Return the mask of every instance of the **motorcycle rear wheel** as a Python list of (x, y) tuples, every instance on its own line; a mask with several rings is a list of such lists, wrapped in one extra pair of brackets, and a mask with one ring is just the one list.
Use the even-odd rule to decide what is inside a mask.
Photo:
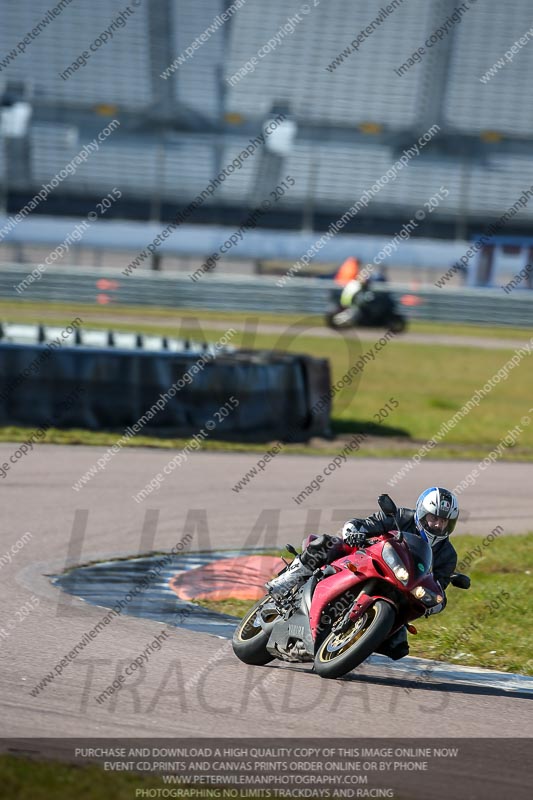
[(389, 603), (383, 600), (377, 600), (346, 630), (339, 634), (332, 631), (321, 643), (315, 656), (314, 663), (315, 672), (322, 677), (333, 679), (348, 673), (364, 661), (384, 640), (392, 628), (396, 617), (395, 611)]
[(391, 318), (389, 326), (390, 330), (394, 333), (400, 333), (405, 331), (407, 327), (407, 320), (402, 315), (394, 314)]
[[(266, 645), (268, 641), (270, 634), (265, 632), (261, 626), (256, 621), (257, 613), (266, 602), (272, 599), (267, 595), (255, 604), (246, 614), (239, 624), (233, 635), (232, 643), (233, 651), (238, 658), (245, 663), (251, 665), (264, 665), (273, 660), (273, 656), (266, 650)], [(272, 613), (272, 620), (278, 615)], [(271, 621), (269, 616), (265, 621), (267, 622)]]

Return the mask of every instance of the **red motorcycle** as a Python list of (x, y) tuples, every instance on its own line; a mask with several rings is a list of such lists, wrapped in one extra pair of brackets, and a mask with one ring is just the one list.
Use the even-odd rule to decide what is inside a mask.
[[(411, 622), (423, 616), (428, 609), (443, 601), (442, 589), (432, 576), (432, 551), (428, 542), (420, 536), (396, 530), (369, 539), (365, 549), (356, 550), (315, 571), (305, 583), (276, 602), (268, 594), (252, 607), (240, 623), (233, 636), (233, 651), (246, 664), (263, 665), (275, 659), (293, 662), (314, 662), (315, 671), (324, 678), (337, 678), (356, 668), (404, 625), (412, 634), (417, 632)], [(381, 509), (388, 515), (397, 516), (397, 507), (387, 494), (378, 498)], [(469, 577), (456, 572), (451, 579), (452, 586), (467, 589), (471, 583)], [(288, 551), (296, 555), (296, 550), (288, 545)]]

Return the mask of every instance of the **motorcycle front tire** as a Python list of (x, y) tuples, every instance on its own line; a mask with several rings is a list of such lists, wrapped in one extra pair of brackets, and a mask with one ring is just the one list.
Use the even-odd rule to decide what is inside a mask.
[(354, 315), (353, 309), (351, 307), (347, 309), (338, 309), (334, 312), (328, 312), (326, 315), (326, 323), (330, 328), (337, 329), (348, 329), (354, 327), (357, 323), (357, 319)]
[(322, 677), (333, 679), (337, 678), (349, 672), (361, 664), (380, 645), (390, 632), (396, 619), (396, 610), (385, 600), (378, 599), (369, 607), (360, 619), (356, 620), (353, 626), (340, 634), (335, 634), (332, 630), (320, 644), (315, 655), (314, 664), (315, 672)]

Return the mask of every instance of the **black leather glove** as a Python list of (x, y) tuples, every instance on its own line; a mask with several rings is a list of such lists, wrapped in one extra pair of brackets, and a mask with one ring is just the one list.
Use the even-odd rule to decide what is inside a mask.
[(439, 581), (436, 582), (438, 586), (441, 593), (443, 597), (443, 601), (435, 605), (426, 610), (424, 616), (427, 618), (432, 615), (437, 614), (444, 610), (447, 603), (446, 596)]
[(428, 609), (424, 612), (424, 616), (427, 618), (432, 615), (440, 613), (444, 608), (444, 603), (438, 603), (438, 604)]
[(344, 525), (343, 534), (344, 541), (350, 546), (355, 547), (362, 547), (366, 544), (368, 532), (356, 528), (356, 526), (352, 523), (349, 522)]

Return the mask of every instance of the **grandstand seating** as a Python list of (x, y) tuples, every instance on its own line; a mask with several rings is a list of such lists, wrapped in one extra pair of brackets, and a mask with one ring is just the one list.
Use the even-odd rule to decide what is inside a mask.
[[(400, 129), (416, 126), (419, 114), (419, 103), (424, 81), (423, 70), (412, 70), (401, 78), (394, 75), (393, 70), (423, 41), (434, 17), (432, 5), (424, 0), (410, 0), (396, 10), (364, 43), (331, 73), (326, 68), (335, 58), (380, 11), (374, 0), (360, 0), (355, 7), (353, 0), (336, 0), (334, 10), (330, 3), (323, 2), (314, 9), (312, 0), (308, 16), (302, 15), (293, 32), (282, 39), (274, 51), (259, 59), (256, 69), (228, 89), (227, 107), (230, 112), (238, 112), (252, 117), (264, 115), (274, 101), (286, 101), (299, 120), (317, 123), (352, 126), (369, 120)], [(272, 0), (261, 6), (262, 23), (258, 25), (258, 4), (247, 3), (236, 16), (231, 28), (226, 73), (227, 80), (280, 30), (289, 17), (294, 17), (302, 5), (299, 0)]]
[[(291, 203), (302, 199), (313, 184), (306, 177), (312, 174), (313, 164), (316, 172), (315, 197), (318, 205), (328, 205), (340, 210), (348, 208), (389, 169), (397, 157), (389, 146), (370, 144), (357, 147), (327, 143), (322, 145), (298, 145), (287, 163), (287, 171), (295, 177), (296, 184), (289, 197)], [(381, 207), (407, 211), (410, 207), (417, 208), (444, 184), (449, 188), (450, 196), (441, 203), (440, 210), (452, 208), (456, 200), (460, 179), (458, 166), (450, 167), (444, 161), (427, 158), (415, 158), (406, 169), (400, 171), (397, 178), (382, 187), (373, 202)]]
[[(153, 138), (128, 137), (126, 141), (118, 134), (114, 134), (77, 169), (74, 176), (69, 175), (62, 183), (63, 190), (72, 192), (79, 191), (104, 193), (116, 186), (133, 197), (142, 197), (157, 190), (164, 200), (190, 199), (203, 190), (210, 180), (248, 144), (248, 140), (227, 137), (226, 143), (215, 135), (167, 135), (161, 148)], [(32, 171), (36, 187), (48, 181), (67, 164), (92, 137), (78, 138), (72, 126), (43, 123), (33, 126), (31, 142)], [(241, 199), (251, 189), (253, 175), (257, 167), (252, 158), (244, 161), (241, 170), (235, 172), (218, 188), (217, 199), (231, 203)]]
[[(225, 24), (209, 35), (208, 45), (201, 47), (168, 78), (176, 102), (215, 122), (228, 112), (262, 120), (274, 102), (286, 101), (300, 122), (352, 126), (370, 121), (400, 130), (417, 126), (425, 101), (425, 93), (431, 90), (434, 66), (429, 57), (399, 77), (393, 72), (446, 17), (451, 5), (443, 0), (431, 4), (423, 0), (411, 0), (400, 5), (360, 47), (332, 71), (325, 69), (367, 23), (377, 16), (374, 0), (361, 0), (355, 10), (352, 0), (336, 0), (334, 14), (329, 4), (309, 5), (310, 14), (302, 15), (292, 34), (285, 34), (273, 52), (258, 61), (257, 69), (232, 86), (226, 81), (302, 8), (299, 0), (271, 0), (266, 4), (249, 1)], [(153, 85), (162, 79), (152, 73), (148, 24), (149, 5), (143, 3), (107, 43), (65, 82), (59, 76), (123, 9), (118, 0), (93, 0), (90, 5), (71, 3), (31, 44), (1, 71), (13, 79), (28, 79), (33, 85), (35, 102), (50, 106), (56, 103), (76, 108), (114, 102), (119, 108), (139, 111), (155, 103)], [(510, 0), (503, 5), (495, 0), (485, 0), (482, 13), (474, 7), (451, 32), (448, 76), (443, 105), (443, 119), (449, 128), (466, 134), (488, 129), (529, 136), (533, 121), (533, 106), (527, 102), (533, 47), (525, 45), (509, 64), (484, 85), (478, 78), (527, 30), (529, 0)], [(171, 0), (168, 52), (178, 57), (226, 6), (222, 0), (198, 0), (194, 3)], [(4, 5), (0, 30), (0, 55), (6, 56), (50, 8), (49, 0), (22, 0)]]
[[(144, 199), (156, 195), (166, 201), (189, 202), (249, 143), (243, 130), (258, 133), (265, 117), (277, 103), (287, 105), (300, 126), (294, 148), (283, 162), (283, 172), (296, 178), (295, 186), (279, 202), (279, 207), (299, 208), (312, 196), (315, 210), (343, 212), (393, 164), (398, 154), (390, 143), (396, 139), (408, 145), (436, 121), (445, 135), (475, 136), (488, 129), (533, 139), (533, 105), (528, 102), (533, 40), (484, 85), (478, 78), (527, 30), (529, 0), (485, 0), (466, 14), (437, 48), (400, 78), (393, 72), (455, 8), (454, 0), (408, 0), (398, 7), (359, 49), (331, 71), (326, 68), (380, 11), (372, 0), (337, 0), (333, 3), (308, 1), (309, 14), (301, 15), (301, 0), (249, 0), (164, 82), (159, 76), (159, 63), (171, 64), (215, 20), (230, 0), (167, 0), (158, 4), (141, 3), (122, 29), (65, 82), (59, 75), (123, 10), (120, 0), (93, 0), (90, 4), (71, 2), (27, 48), (0, 70), (0, 79), (29, 80), (33, 89), (34, 118), (30, 134), (31, 183), (23, 188), (36, 190), (62, 169), (96, 133), (90, 133), (82, 114), (100, 104), (116, 104), (134, 122), (114, 132), (86, 162), (61, 183), (61, 193), (102, 195), (117, 185), (127, 197)], [(496, 148), (479, 157), (438, 154), (430, 146), (376, 196), (371, 208), (382, 215), (410, 215), (444, 184), (450, 193), (434, 214), (440, 218), (497, 217), (529, 186), (530, 156)], [(4, 4), (0, 29), (0, 62), (50, 9), (50, 0), (20, 0)], [(206, 205), (242, 205), (256, 195), (261, 158), (253, 157), (224, 181)], [(229, 79), (298, 12), (302, 19), (252, 71), (231, 87)], [(159, 103), (167, 117), (157, 131), (150, 130), (150, 111)], [(379, 135), (352, 138), (351, 130), (365, 123), (376, 123)], [(224, 120), (229, 114), (249, 127), (229, 132)], [(155, 30), (168, 30), (168, 38), (158, 49)], [(171, 129), (173, 121), (179, 124), (187, 117), (187, 133)], [(5, 169), (5, 149), (0, 146), (0, 179)], [(533, 206), (520, 212), (521, 218), (533, 217)], [(445, 87), (436, 96), (433, 86)], [(109, 121), (102, 116), (99, 130)]]
[(504, 61), (504, 66), (485, 83), (479, 80), (511, 47), (522, 36), (533, 27), (530, 0), (506, 0), (505, 4), (492, 0), (472, 13), (465, 16), (454, 36), (444, 102), (444, 116), (446, 124), (449, 128), (465, 133), (492, 130), (514, 135), (531, 137), (533, 129), (533, 105), (530, 101), (531, 87), (531, 75), (533, 68), (533, 40), (515, 54), (510, 62)]
[[(147, 34), (148, 2), (139, 5), (123, 27), (116, 30), (113, 39), (93, 53), (85, 66), (80, 68), (65, 81), (59, 76), (108, 27), (126, 5), (119, 0), (91, 0), (90, 3), (70, 3), (9, 65), (4, 73), (13, 79), (26, 79), (33, 85), (34, 101), (49, 105), (56, 103), (73, 107), (93, 106), (98, 103), (115, 103), (124, 109), (140, 110), (147, 107), (152, 101), (149, 46)], [(17, 0), (17, 3), (2, 3), (0, 33), (0, 52), (4, 58), (26, 36), (54, 5), (50, 0)]]
[[(175, 99), (211, 121), (218, 121), (223, 115), (223, 109), (220, 90), (221, 86), (226, 34), (223, 25), (210, 35), (207, 43), (194, 52), (192, 58), (188, 58), (171, 77)], [(182, 54), (195, 38), (204, 31), (223, 9), (224, 5), (220, 0), (197, 0), (185, 3), (178, 0), (172, 0), (171, 50), (174, 59)]]
[[(424, 210), (424, 203), (444, 185), (450, 194), (439, 202), (438, 216), (455, 217), (467, 210), (472, 217), (498, 216), (515, 201), (531, 183), (526, 177), (531, 169), (531, 158), (511, 155), (493, 157), (482, 163), (468, 161), (464, 168), (459, 159), (424, 154), (410, 162), (409, 167), (399, 172), (396, 179), (383, 186), (372, 202), (384, 212), (406, 214), (420, 208)], [(321, 145), (299, 144), (287, 161), (287, 172), (295, 177), (296, 183), (286, 199), (286, 204), (300, 204), (313, 188), (317, 207), (345, 210), (353, 203), (387, 171), (397, 158), (389, 147), (372, 145), (360, 147), (328, 143)], [(518, 218), (532, 218), (533, 208), (527, 207), (519, 210)], [(316, 175), (313, 182), (313, 169)]]
[[(63, 190), (69, 194), (81, 191), (105, 194), (115, 186), (134, 198), (158, 191), (163, 200), (189, 201), (206, 187), (210, 180), (246, 146), (248, 139), (203, 134), (195, 136), (174, 134), (161, 152), (153, 140), (136, 139), (125, 143), (111, 137), (77, 171), (62, 182)], [(450, 195), (439, 203), (439, 215), (454, 217), (466, 207), (471, 215), (498, 215), (515, 201), (529, 184), (524, 178), (531, 164), (529, 157), (512, 155), (494, 157), (485, 163), (468, 162), (463, 176), (460, 160), (425, 155), (415, 159), (378, 193), (372, 204), (388, 214), (404, 214), (420, 208), (442, 185), (448, 189)], [(355, 147), (348, 144), (304, 142), (297, 144), (285, 163), (284, 172), (295, 177), (295, 185), (279, 202), (280, 207), (300, 206), (312, 192), (317, 209), (344, 211), (353, 203), (387, 171), (398, 157), (388, 146), (369, 144)], [(73, 129), (69, 126), (39, 124), (34, 126), (32, 134), (32, 169), (36, 188), (49, 180), (80, 150), (85, 141), (71, 138)], [(252, 192), (258, 161), (252, 158), (244, 161), (242, 168), (229, 175), (205, 204), (240, 205)], [(533, 210), (527, 207), (517, 216), (532, 217)]]

